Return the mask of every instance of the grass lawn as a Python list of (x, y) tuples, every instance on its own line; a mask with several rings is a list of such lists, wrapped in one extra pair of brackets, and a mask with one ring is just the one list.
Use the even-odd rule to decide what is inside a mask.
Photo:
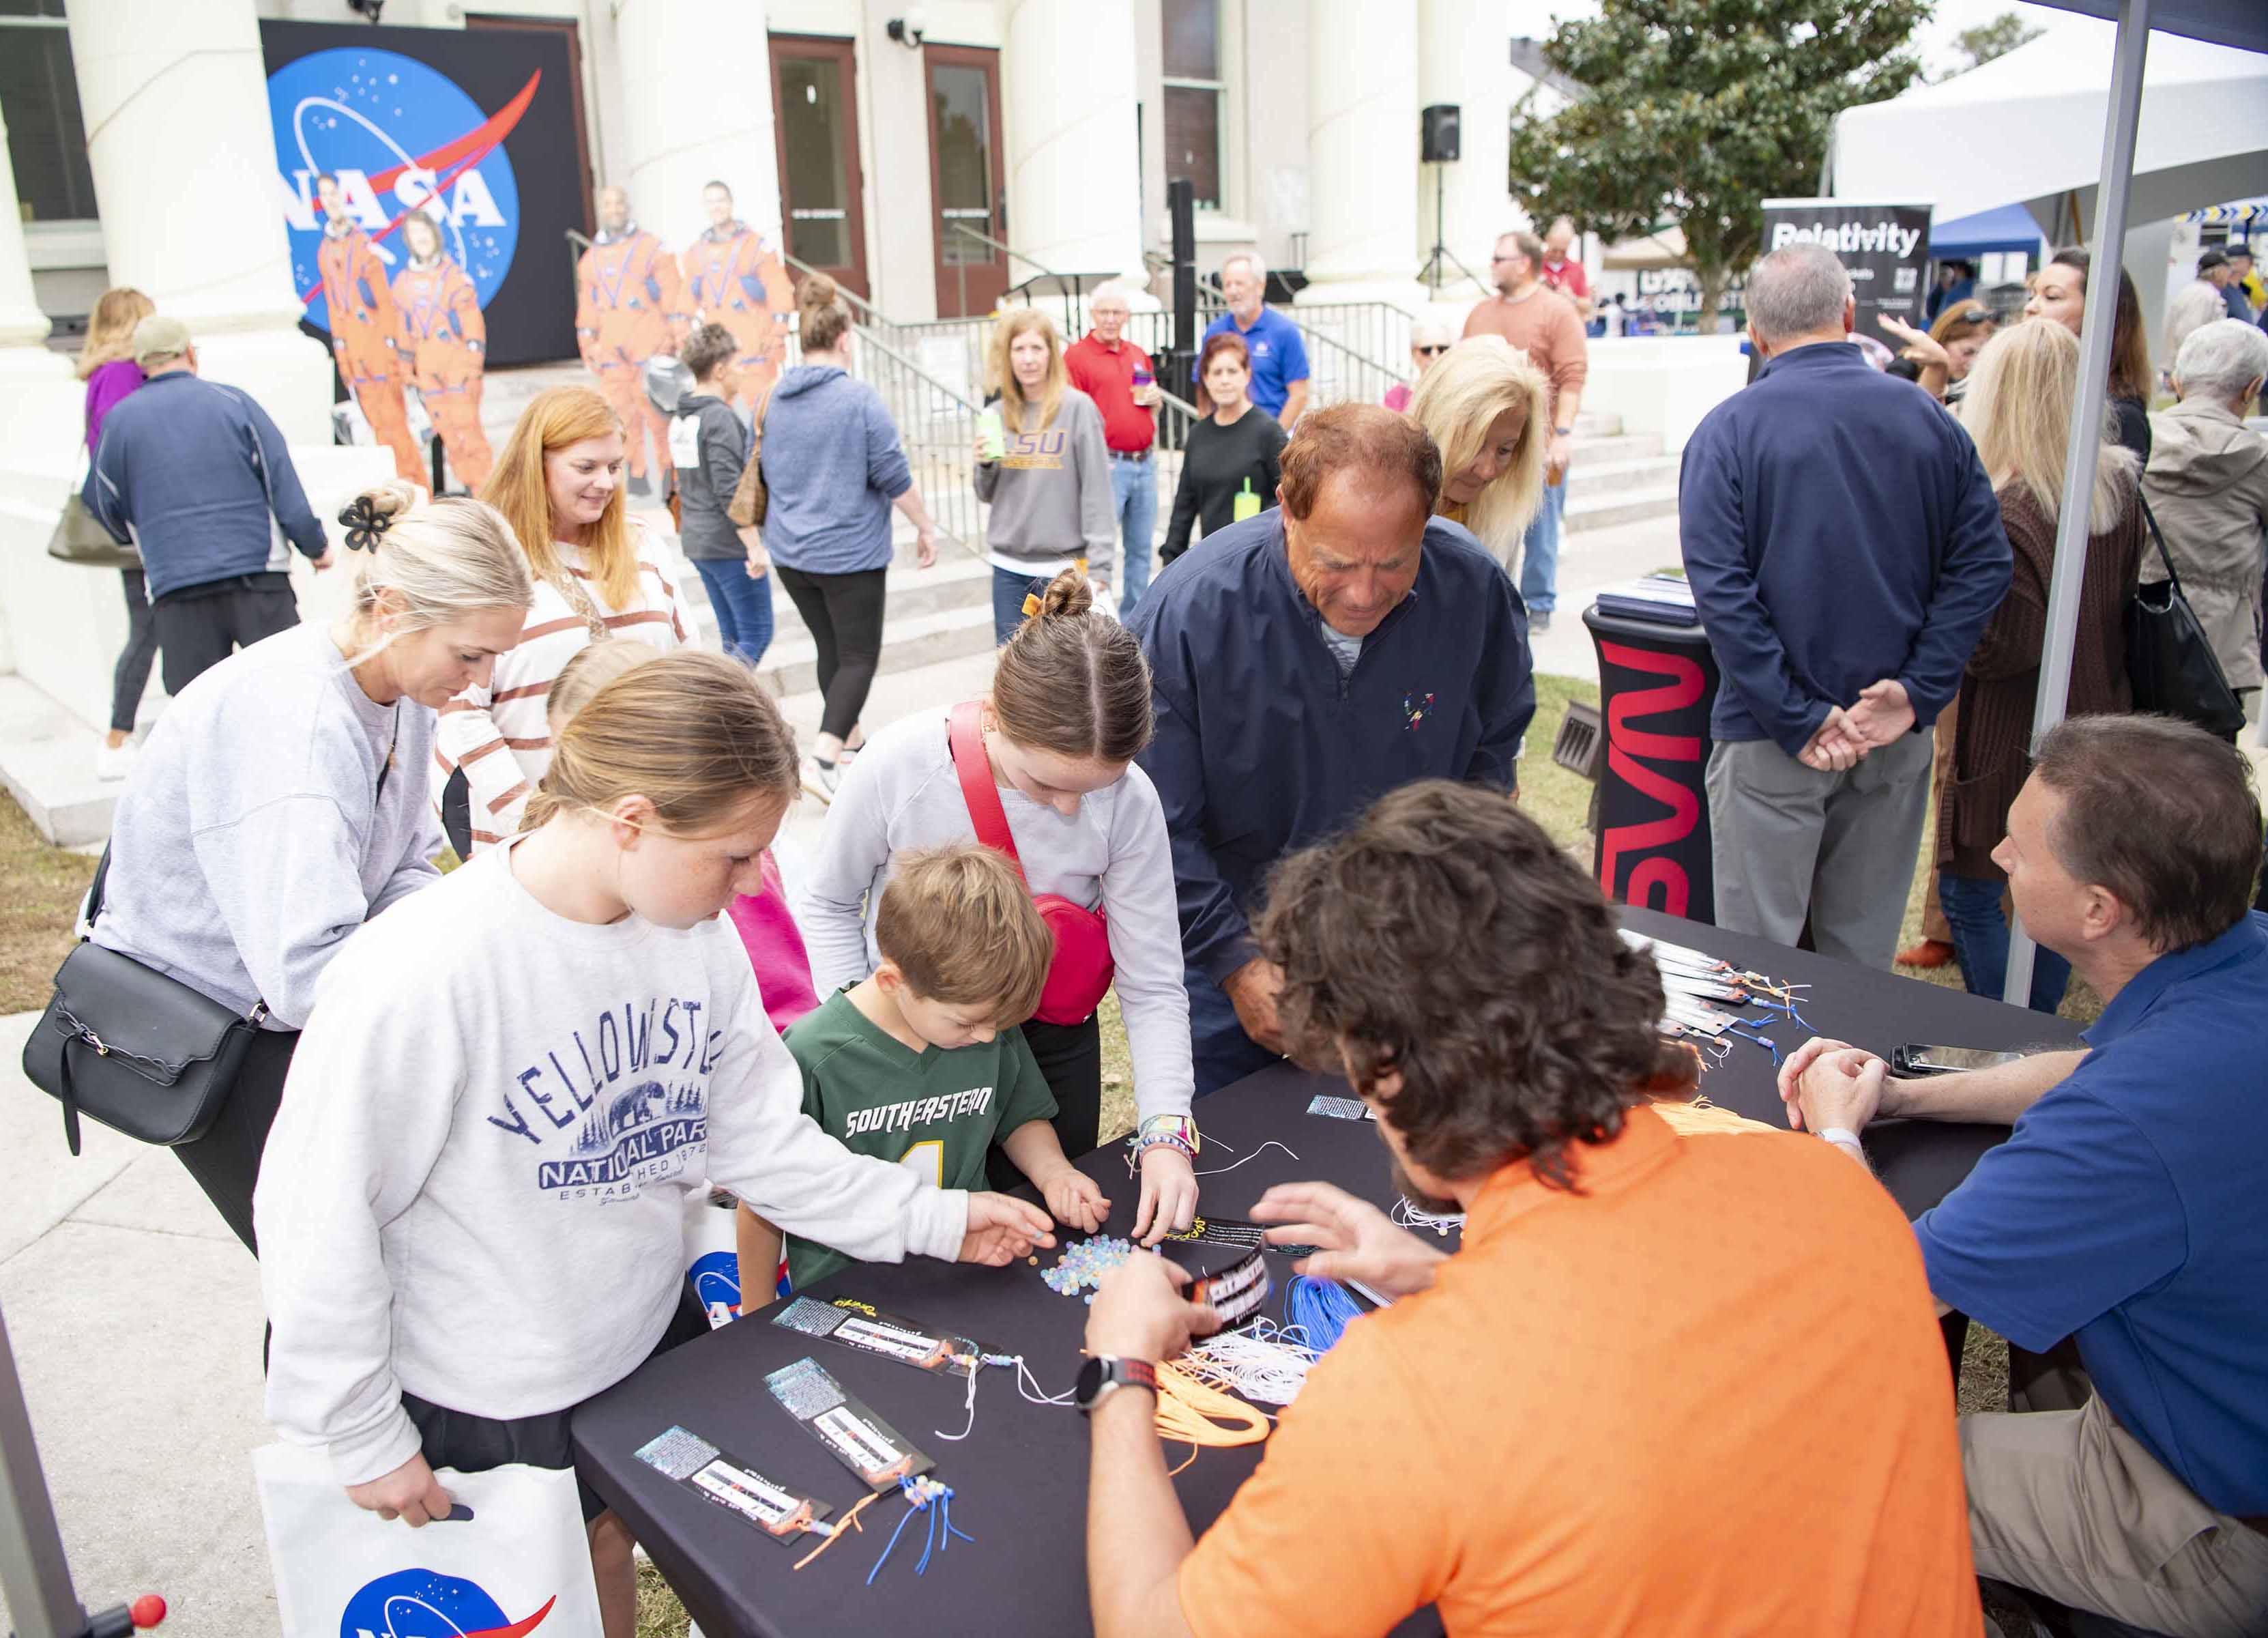
[(44, 1008), (52, 996), (52, 976), (70, 950), (76, 911), (98, 863), (94, 859), (47, 845), (13, 800), (0, 792), (0, 1014)]

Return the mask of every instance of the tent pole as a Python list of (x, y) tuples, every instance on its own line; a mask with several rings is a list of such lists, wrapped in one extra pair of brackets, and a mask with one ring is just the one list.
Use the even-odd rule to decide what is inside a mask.
[[(2032, 736), (2035, 755), (2040, 742), (2066, 715), (2088, 542), (2089, 505), (2102, 435), (2150, 18), (2153, 0), (2122, 0), (2117, 25), (2081, 337), (2082, 358), (2070, 428)], [(2012, 931), (2003, 999), (2018, 1007), (2029, 1005), (2035, 955), (2035, 942), (2019, 923)]]

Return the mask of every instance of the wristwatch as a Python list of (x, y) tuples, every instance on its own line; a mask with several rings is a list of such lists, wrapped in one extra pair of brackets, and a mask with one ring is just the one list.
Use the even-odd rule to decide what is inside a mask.
[(1572, 426), (1560, 426), (1554, 424), (1553, 431), (1556, 435), (1565, 437), (1572, 436), (1574, 430)]
[(1084, 1362), (1077, 1377), (1074, 1389), (1075, 1406), (1083, 1413), (1089, 1413), (1111, 1393), (1123, 1387), (1140, 1387), (1157, 1393), (1157, 1378), (1154, 1366), (1147, 1361), (1108, 1356), (1092, 1356)]

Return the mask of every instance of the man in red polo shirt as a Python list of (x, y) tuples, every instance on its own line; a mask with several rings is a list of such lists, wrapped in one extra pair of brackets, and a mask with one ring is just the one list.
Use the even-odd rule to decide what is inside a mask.
[(1115, 280), (1100, 286), (1088, 301), (1091, 333), (1064, 350), (1064, 364), (1072, 384), (1094, 400), (1101, 414), (1110, 461), (1115, 509), (1122, 532), (1122, 578), (1118, 594), (1121, 617), (1130, 615), (1149, 585), (1157, 506), (1154, 410), (1161, 397), (1149, 355), (1123, 335), (1130, 315), (1128, 286)]
[(1562, 294), (1576, 306), (1580, 318), (1587, 325), (1595, 311), (1584, 265), (1570, 255), (1576, 232), (1570, 218), (1563, 215), (1553, 221), (1544, 237), (1545, 256), (1538, 270), (1543, 284)]

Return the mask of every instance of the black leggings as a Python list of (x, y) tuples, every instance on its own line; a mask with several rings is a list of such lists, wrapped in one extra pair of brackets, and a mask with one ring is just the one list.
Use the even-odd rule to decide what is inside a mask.
[(774, 570), (814, 642), (817, 680), (825, 700), (821, 732), (847, 741), (860, 719), (879, 664), (886, 598), (886, 569), (839, 574), (807, 573), (777, 564)]
[[(1098, 1147), (1101, 1064), (1098, 1017), (1091, 1015), (1082, 1022), (1067, 1026), (1029, 1022), (1020, 1026), (1057, 1104), (1057, 1112), (1052, 1122), (1065, 1155), (1075, 1162)], [(997, 1143), (988, 1156), (988, 1174), (994, 1190), (1007, 1191), (1027, 1181)]]
[(109, 727), (114, 731), (129, 734), (135, 729), (138, 708), (158, 654), (155, 618), (147, 596), (144, 573), (139, 569), (122, 570), (122, 581), (129, 619), (129, 638), (114, 668), (113, 706)]
[(299, 1036), (298, 1031), (258, 1031), (218, 1118), (202, 1138), (174, 1147), (173, 1152), (239, 1239), (257, 1255), (253, 1218), (253, 1198), (264, 1146), (278, 1110), (285, 1080)]

